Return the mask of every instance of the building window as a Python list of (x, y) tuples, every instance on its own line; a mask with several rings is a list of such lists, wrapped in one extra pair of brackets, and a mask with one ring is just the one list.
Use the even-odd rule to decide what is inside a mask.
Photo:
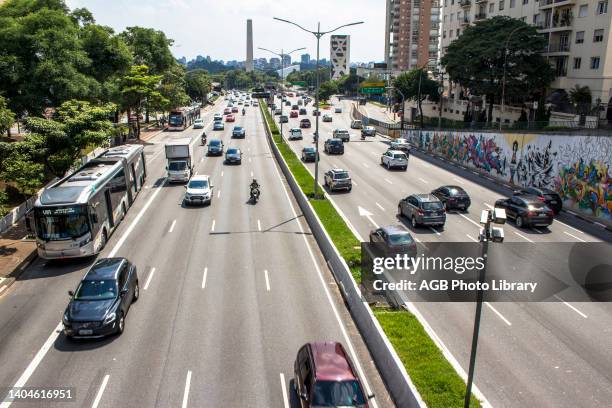
[(600, 57), (591, 57), (590, 69), (595, 70), (599, 69), (600, 61)]
[(581, 5), (579, 8), (578, 18), (579, 17), (586, 17), (588, 13), (588, 5)]
[(454, 16), (454, 14), (450, 14), (450, 22), (453, 22)]
[(444, 15), (443, 20), (444, 23), (446, 23), (447, 19), (447, 15)]
[(504, 0), (500, 0), (499, 5), (499, 11), (500, 11), (504, 10)]
[(523, 5), (524, 5), (528, 4), (528, 0), (523, 0)]
[(446, 38), (446, 32), (444, 29), (443, 34), (443, 38)]
[(515, 6), (516, 0), (510, 0), (509, 6), (510, 8), (514, 8)]
[(457, 20), (458, 22), (461, 18), (461, 12), (457, 12)]
[(453, 36), (453, 30), (451, 30), (453, 29), (449, 30), (449, 38), (452, 38)]
[(453, 0), (451, 0), (451, 5), (454, 5), (455, 1)]
[(444, 0), (444, 7), (447, 7), (447, 0)]
[(534, 25), (537, 24), (539, 18), (539, 14), (534, 14), (533, 16), (533, 20), (532, 22)]
[(456, 36), (459, 37), (460, 35), (460, 29), (457, 29), (456, 32)]
[(526, 16), (522, 17), (521, 17), (520, 21), (524, 22), (525, 24), (526, 22)]
[(579, 70), (581, 66), (581, 59), (579, 56), (578, 58), (574, 58), (574, 70)]
[(575, 42), (576, 44), (580, 44), (584, 43), (584, 36), (585, 32), (583, 31), (577, 31), (576, 34), (576, 38)]
[(604, 31), (603, 29), (596, 29), (595, 31), (594, 29), (593, 41), (594, 43), (603, 41)]
[(489, 6), (489, 13), (493, 13), (494, 11), (494, 3), (490, 3)]
[(604, 1), (600, 1), (598, 2), (596, 14), (606, 14), (607, 12), (608, 5), (608, 1), (606, 0)]

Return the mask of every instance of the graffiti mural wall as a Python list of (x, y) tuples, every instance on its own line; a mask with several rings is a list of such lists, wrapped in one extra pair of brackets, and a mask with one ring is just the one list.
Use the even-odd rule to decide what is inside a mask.
[(422, 149), (486, 173), (511, 185), (544, 187), (553, 189), (559, 192), (564, 201), (564, 208), (597, 217), (608, 224), (612, 224), (612, 188), (610, 184), (612, 177), (610, 170), (612, 163), (612, 138), (600, 136), (577, 136), (471, 132), (443, 131), (412, 131), (408, 136), (412, 143)]

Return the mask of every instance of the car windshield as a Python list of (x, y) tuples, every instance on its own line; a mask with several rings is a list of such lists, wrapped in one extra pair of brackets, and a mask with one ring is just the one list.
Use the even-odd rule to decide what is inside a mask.
[(422, 204), (424, 210), (439, 210), (443, 209), (443, 205), (441, 202), (437, 201), (433, 201), (429, 202), (423, 202), (423, 206)]
[(360, 386), (358, 382), (353, 380), (354, 381), (317, 381), (314, 386), (311, 405), (316, 406), (331, 406), (333, 407), (362, 405), (366, 403)]
[(396, 159), (407, 159), (407, 158), (405, 154), (395, 154), (394, 157)]
[(189, 182), (188, 187), (189, 188), (196, 189), (200, 189), (207, 188), (208, 186), (208, 181), (204, 180), (193, 180)]
[(238, 152), (238, 150), (234, 148), (231, 148), (227, 150), (227, 154), (237, 154)]
[(111, 279), (107, 280), (83, 280), (80, 284), (75, 293), (74, 298), (76, 300), (85, 300), (90, 301), (103, 300), (107, 300), (116, 298), (118, 292), (117, 287), (117, 281)]
[(334, 174), (334, 179), (348, 179), (349, 177), (349, 176), (348, 172), (339, 172)]
[(212, 140), (209, 142), (209, 146), (220, 146), (221, 142), (218, 140)]
[(68, 207), (40, 208), (35, 210), (35, 221), (38, 237), (44, 240), (58, 240), (81, 237), (89, 231), (89, 224), (87, 218), (86, 206), (70, 206)]
[(315, 153), (315, 148), (309, 147), (307, 148), (306, 149), (305, 147), (304, 152), (309, 153)]
[(234, 126), (234, 131), (238, 131), (238, 132), (242, 130), (242, 128), (238, 126), (236, 126), (235, 128)]
[(171, 162), (169, 165), (168, 169), (171, 171), (182, 171), (187, 169), (187, 163), (184, 161), (177, 161), (175, 162)]
[(411, 244), (413, 241), (411, 237), (408, 233), (397, 233), (393, 234), (388, 234), (389, 243), (393, 245), (400, 245)]
[(337, 130), (336, 133), (339, 134), (345, 134), (349, 132), (346, 130)]

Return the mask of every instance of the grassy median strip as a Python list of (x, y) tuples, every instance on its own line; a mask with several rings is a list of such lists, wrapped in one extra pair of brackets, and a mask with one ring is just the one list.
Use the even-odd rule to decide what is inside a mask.
[[(374, 313), (423, 399), (430, 408), (443, 408), (462, 407), (466, 385), (425, 331), (414, 315), (406, 311), (394, 311), (389, 309), (375, 308)], [(361, 278), (360, 263), (360, 243), (328, 199), (313, 199), (314, 178), (286, 142), (282, 141), (278, 128), (272, 117), (266, 104), (262, 101), (261, 105), (267, 122), (271, 130), (273, 139), (294, 177), (311, 204), (336, 247), (349, 266), (355, 280), (359, 283)], [(480, 407), (479, 401), (472, 395), (472, 407)]]

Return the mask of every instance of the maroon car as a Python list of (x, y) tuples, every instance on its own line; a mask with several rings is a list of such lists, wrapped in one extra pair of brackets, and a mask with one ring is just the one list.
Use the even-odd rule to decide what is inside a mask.
[(311, 123), (309, 119), (305, 118), (300, 121), (300, 128), (309, 128), (311, 127)]
[(347, 353), (341, 343), (335, 342), (312, 342), (304, 345), (299, 351), (294, 366), (294, 386), (300, 403), (300, 407), (305, 408), (329, 406), (342, 407), (368, 407), (368, 402), (374, 395), (367, 396), (355, 369)]

